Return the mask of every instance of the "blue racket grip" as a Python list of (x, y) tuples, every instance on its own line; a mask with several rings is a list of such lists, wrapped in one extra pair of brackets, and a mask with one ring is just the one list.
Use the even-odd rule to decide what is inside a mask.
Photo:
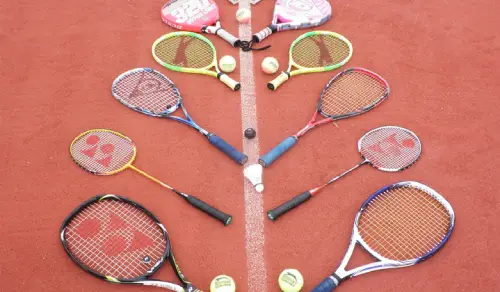
[(214, 134), (211, 134), (208, 138), (211, 144), (218, 148), (220, 150), (232, 159), (238, 163), (242, 165), (243, 164), (248, 160), (248, 157), (244, 154), (235, 149), (235, 148)]
[(333, 279), (329, 278), (327, 278), (324, 280), (314, 288), (310, 291), (313, 292), (331, 292), (336, 289), (337, 285), (338, 286)]
[(266, 167), (270, 165), (277, 159), (296, 144), (297, 140), (298, 139), (293, 136), (289, 136), (291, 137), (288, 137), (275, 147), (259, 159), (259, 163), (264, 167)]

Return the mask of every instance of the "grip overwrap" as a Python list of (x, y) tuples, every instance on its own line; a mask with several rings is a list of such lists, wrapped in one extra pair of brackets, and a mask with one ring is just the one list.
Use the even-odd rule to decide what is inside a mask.
[(310, 199), (312, 196), (310, 190), (299, 195), (279, 206), (267, 212), (268, 217), (271, 221), (275, 221), (276, 219)]
[(332, 292), (338, 286), (333, 279), (329, 278), (327, 278), (324, 280), (314, 288), (310, 291), (313, 292)]
[(232, 35), (228, 32), (221, 28), (217, 30), (216, 29), (216, 34), (225, 40), (229, 43), (234, 47), (235, 47), (237, 43), (239, 43), (240, 40)]
[(238, 91), (239, 90), (241, 86), (240, 83), (234, 80), (226, 74), (223, 73), (219, 73), (218, 78), (221, 81), (234, 91)]
[(287, 72), (283, 72), (273, 80), (268, 83), (267, 86), (270, 90), (276, 90), (279, 86), (290, 78), (290, 76)]
[(270, 165), (277, 159), (282, 156), (282, 155), (296, 144), (297, 140), (298, 139), (293, 136), (289, 136), (291, 137), (288, 137), (275, 147), (259, 159), (259, 163), (264, 167), (266, 167)]
[(240, 164), (244, 164), (248, 159), (248, 157), (244, 154), (240, 152), (232, 146), (216, 135), (214, 134), (213, 134), (208, 137), (209, 142), (229, 157), (236, 162)]
[(226, 226), (231, 222), (232, 218), (233, 217), (229, 215), (222, 212), (203, 201), (193, 196), (188, 196), (184, 198), (192, 205), (208, 214), (221, 222)]

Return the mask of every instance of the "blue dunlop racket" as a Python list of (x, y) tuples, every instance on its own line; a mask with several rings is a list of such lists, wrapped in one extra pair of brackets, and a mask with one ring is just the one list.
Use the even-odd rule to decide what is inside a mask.
[[(451, 206), (442, 196), (432, 189), (417, 182), (406, 181), (397, 183), (383, 188), (372, 195), (364, 202), (355, 218), (351, 241), (343, 260), (337, 270), (313, 289), (312, 292), (331, 292), (346, 279), (377, 270), (406, 267), (414, 265), (431, 257), (447, 242), (454, 228), (455, 220), (454, 212)], [(345, 271), (345, 269), (353, 253), (356, 244), (361, 245), (365, 250), (378, 261)]]
[[(189, 126), (195, 129), (207, 138), (209, 142), (237, 163), (243, 164), (247, 161), (248, 157), (223, 140), (213, 133), (208, 132), (195, 123), (186, 110), (183, 104), (181, 95), (174, 83), (161, 73), (149, 68), (138, 68), (127, 71), (116, 78), (112, 85), (112, 93), (121, 103), (134, 110), (147, 115), (152, 116), (172, 119)], [(172, 115), (180, 106), (186, 117), (185, 119)]]

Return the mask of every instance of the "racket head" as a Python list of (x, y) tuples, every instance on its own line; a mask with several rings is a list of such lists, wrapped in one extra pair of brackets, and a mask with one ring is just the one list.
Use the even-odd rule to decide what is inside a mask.
[[(406, 181), (393, 184), (381, 189), (369, 197), (363, 204), (355, 220), (353, 233), (358, 235), (357, 239), (361, 246), (376, 258), (385, 262), (370, 267), (374, 270), (384, 268), (412, 265), (431, 257), (444, 245), (451, 235), (455, 224), (455, 215), (452, 207), (441, 195), (434, 190), (420, 183), (411, 181)], [(369, 272), (370, 268), (361, 270), (358, 274)]]
[(107, 129), (93, 129), (82, 133), (73, 140), (70, 146), (70, 153), (73, 160), (76, 164), (86, 171), (96, 175), (111, 175), (123, 171), (131, 165), (136, 156), (136, 147), (132, 140), (120, 133)]
[(372, 166), (382, 171), (393, 172), (404, 170), (414, 164), (420, 157), (422, 150), (422, 146), (420, 141), (416, 134), (409, 130), (398, 126), (384, 126), (371, 130), (358, 140), (358, 149), (363, 158), (367, 160)]
[(136, 68), (123, 73), (115, 79), (112, 85), (112, 95), (123, 104), (132, 109), (145, 114), (158, 117), (167, 116), (174, 112), (180, 105), (182, 101), (180, 93), (178, 89), (173, 82), (161, 73), (150, 68)]
[(170, 249), (170, 243), (166, 229), (153, 214), (137, 203), (120, 196), (109, 194), (94, 197), (81, 204), (65, 219), (60, 230), (60, 239), (65, 250), (72, 260), (82, 269), (95, 276), (110, 282), (124, 282), (146, 278), (155, 273), (169, 255)]
[(325, 0), (278, 0), (275, 4), (272, 23), (279, 30), (284, 30), (297, 29), (317, 26), (322, 24), (331, 18), (332, 14), (332, 9), (330, 3)]
[(290, 64), (300, 69), (289, 72), (291, 76), (304, 73), (328, 71), (333, 70), (342, 66), (348, 62), (352, 56), (353, 50), (351, 42), (346, 38), (338, 33), (327, 31), (311, 31), (299, 36), (292, 44), (289, 51)]
[(322, 91), (318, 106), (320, 113), (324, 116), (336, 120), (350, 117), (364, 113), (372, 109), (381, 103), (389, 96), (390, 90), (387, 81), (377, 74), (364, 68), (349, 68), (335, 75), (327, 84)]
[(215, 1), (213, 0), (170, 0), (161, 8), (161, 17), (164, 23), (177, 30), (196, 32), (201, 32), (204, 27), (214, 25), (219, 19), (219, 11)]
[(180, 32), (174, 32), (166, 34), (159, 38), (153, 43), (152, 52), (154, 59), (163, 66), (171, 70), (189, 73), (200, 73), (217, 77), (217, 72), (207, 70), (216, 66), (217, 61), (216, 50), (213, 44), (205, 37), (199, 34), (191, 32), (182, 31)]

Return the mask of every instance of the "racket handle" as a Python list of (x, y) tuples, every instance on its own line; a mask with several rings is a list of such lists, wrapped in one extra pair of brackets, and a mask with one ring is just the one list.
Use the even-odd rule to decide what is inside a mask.
[(290, 78), (290, 77), (289, 73), (283, 71), (282, 73), (273, 80), (268, 83), (267, 87), (271, 90), (276, 90), (279, 86)]
[(223, 73), (219, 73), (217, 77), (221, 81), (234, 91), (238, 91), (239, 90), (241, 86), (240, 83), (234, 80), (227, 75)]
[(244, 154), (235, 149), (235, 148), (216, 135), (215, 134), (211, 134), (208, 138), (209, 142), (232, 159), (238, 163), (242, 165), (243, 164), (248, 160), (248, 157)]
[(229, 43), (234, 47), (241, 41), (220, 27), (215, 33)]
[(266, 167), (270, 165), (277, 159), (282, 156), (282, 155), (296, 144), (297, 140), (298, 139), (293, 136), (289, 136), (291, 137), (288, 137), (275, 147), (259, 159), (259, 163), (264, 167)]
[(259, 32), (253, 35), (252, 38), (253, 42), (258, 43), (260, 42), (276, 31), (275, 27), (273, 31), (273, 26), (268, 26)]
[(303, 203), (310, 199), (312, 195), (310, 191), (307, 191), (297, 196), (285, 203), (267, 212), (268, 218), (272, 221), (274, 221), (281, 216), (286, 213)]
[(319, 284), (314, 288), (310, 291), (313, 292), (330, 292), (336, 289), (337, 285), (338, 286), (334, 280), (329, 277), (328, 277)]
[(213, 207), (207, 203), (193, 196), (188, 195), (184, 197), (190, 204), (203, 211), (209, 215), (223, 223), (225, 226), (229, 225), (233, 217), (229, 215), (224, 213)]

